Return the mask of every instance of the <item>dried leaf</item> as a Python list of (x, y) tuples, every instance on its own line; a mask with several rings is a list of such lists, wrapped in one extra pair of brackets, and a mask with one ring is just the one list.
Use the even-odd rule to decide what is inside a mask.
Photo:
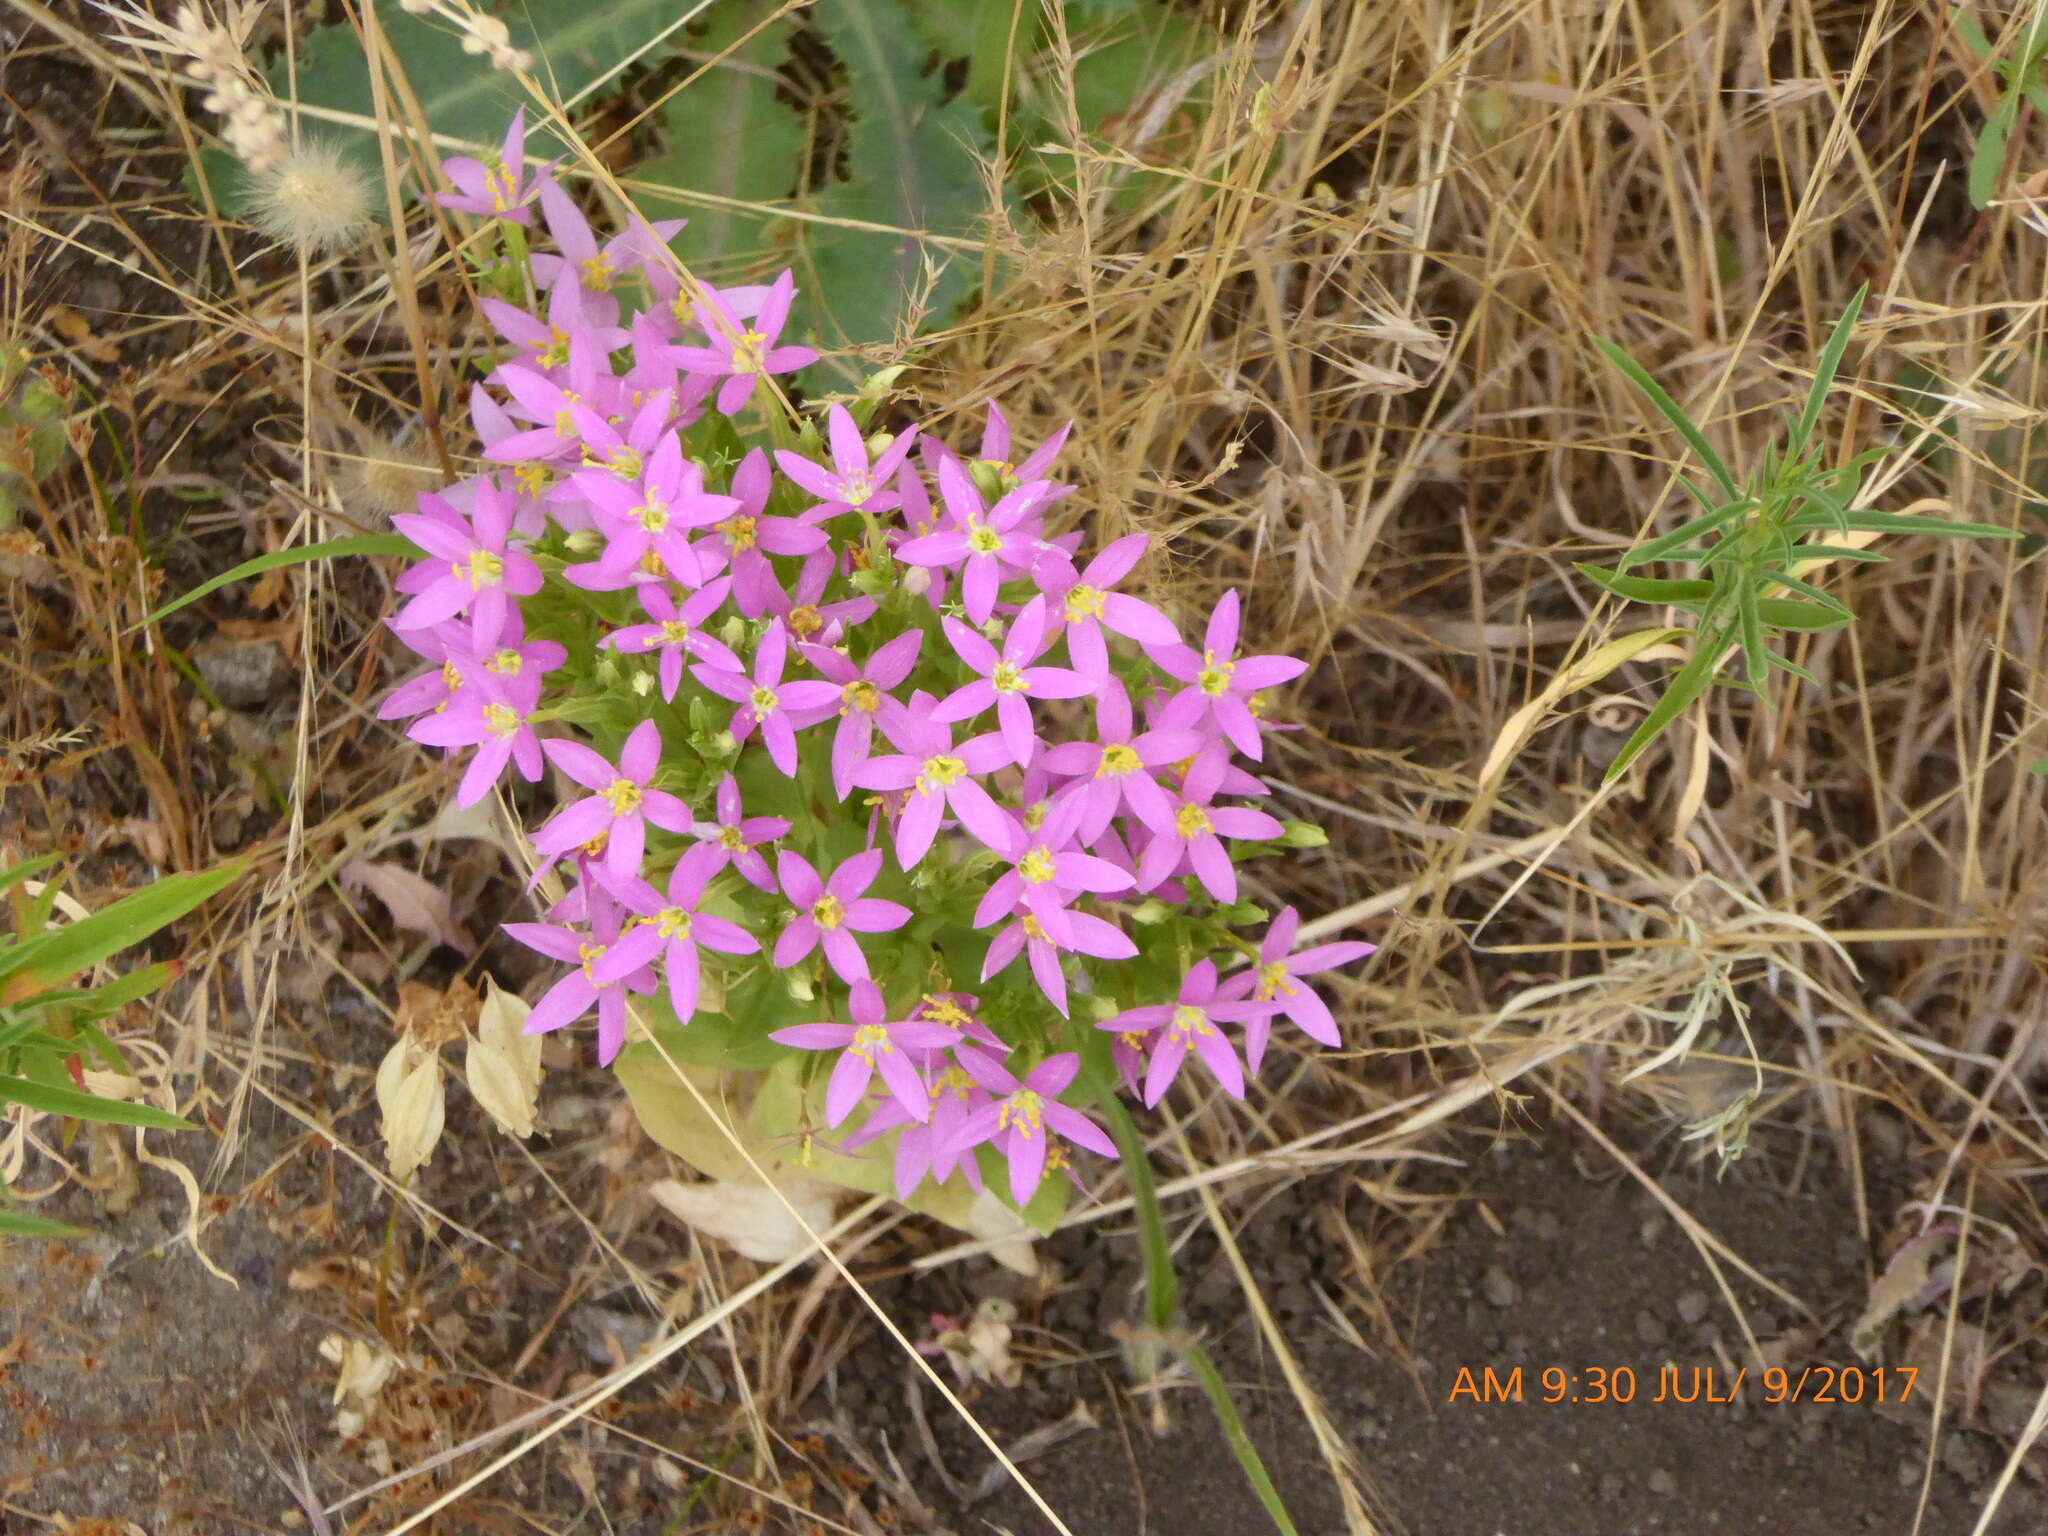
[(454, 916), (448, 894), (413, 871), (392, 863), (357, 859), (343, 865), (337, 876), (342, 889), (351, 893), (365, 889), (380, 899), (399, 928), (426, 935), (466, 956), (474, 952), (474, 941)]
[(775, 1188), (713, 1181), (691, 1184), (662, 1179), (649, 1186), (649, 1192), (672, 1215), (754, 1260), (773, 1264), (811, 1251), (813, 1240), (789, 1209), (793, 1206), (813, 1232), (823, 1232), (832, 1222), (834, 1187), (812, 1179), (792, 1179)]
[(340, 1368), (331, 1401), (338, 1405), (351, 1396), (365, 1404), (372, 1403), (396, 1372), (400, 1363), (397, 1356), (388, 1351), (339, 1334), (328, 1334), (319, 1345), (321, 1356)]
[(402, 1180), (429, 1161), (444, 1128), (445, 1098), (439, 1054), (402, 1039), (393, 1046), (380, 1065), (376, 1079), (376, 1097), (383, 1116), (382, 1133), (386, 1146), (387, 1162), (394, 1177)]
[(988, 1253), (1006, 1269), (1025, 1277), (1037, 1277), (1041, 1267), (1032, 1242), (1037, 1233), (1015, 1210), (986, 1189), (978, 1191), (966, 1214), (966, 1230), (989, 1244)]
[(472, 1095), (500, 1127), (519, 1139), (533, 1135), (538, 1092), (541, 1080), (541, 1038), (522, 1032), (531, 1006), (487, 979), (487, 993), (478, 1017), (477, 1035), (466, 1050), (465, 1075)]
[(1852, 1328), (1851, 1345), (1863, 1360), (1875, 1357), (1883, 1328), (1901, 1311), (1918, 1304), (1936, 1257), (1954, 1240), (1954, 1228), (1939, 1225), (1928, 1229), (1901, 1246), (1872, 1285), (1867, 1306)]

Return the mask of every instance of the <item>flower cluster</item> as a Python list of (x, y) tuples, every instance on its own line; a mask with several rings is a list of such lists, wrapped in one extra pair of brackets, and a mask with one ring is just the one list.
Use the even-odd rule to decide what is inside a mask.
[[(565, 965), (526, 1026), (544, 1032), (595, 1015), (599, 1061), (619, 1055), (635, 1014), (676, 1050), (774, 1050), (792, 1073), (822, 1073), (822, 1128), (850, 1151), (891, 1136), (897, 1191), (1007, 1167), (1007, 1192), (1022, 1205), (1074, 1147), (1115, 1152), (1085, 1104), (1122, 1082), (1150, 1106), (1192, 1061), (1240, 1097), (1279, 1019), (1336, 1046), (1332, 1014), (1303, 978), (1371, 952), (1360, 942), (1294, 952), (1291, 908), (1255, 943), (1240, 932), (1266, 915), (1240, 900), (1240, 859), (1318, 836), (1259, 809), (1269, 692), (1305, 672), (1299, 659), (1244, 653), (1238, 594), (1226, 593), (1192, 644), (1164, 612), (1123, 587), (1148, 548), (1143, 535), (1118, 539), (1088, 558), (1046, 519), (1069, 489), (1051, 477), (1060, 442), (1018, 445), (996, 405), (971, 457), (914, 426), (872, 433), (876, 392), (830, 404), (818, 422), (792, 415), (775, 380), (817, 360), (786, 337), (794, 281), (716, 289), (681, 275), (664, 250), (677, 225), (639, 223), (602, 241), (550, 174), (525, 163), (517, 124), (496, 162), (451, 161), (448, 207), (496, 220), (527, 299), (482, 301), (504, 347), (470, 403), (486, 469), (393, 522), (424, 554), (400, 579), (394, 632), (432, 665), (393, 692), (381, 710), (421, 743), (468, 755), (457, 797), (474, 803), (511, 771), (532, 782), (551, 764), (576, 790), (531, 836), (542, 871), (560, 870), (569, 893), (511, 936)], [(553, 250), (525, 254), (537, 216)]]

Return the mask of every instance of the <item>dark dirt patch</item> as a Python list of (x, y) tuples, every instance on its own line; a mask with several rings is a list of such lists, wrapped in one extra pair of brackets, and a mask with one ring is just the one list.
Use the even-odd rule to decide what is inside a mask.
[[(1723, 1395), (1748, 1356), (1739, 1325), (1691, 1242), (1634, 1179), (1589, 1180), (1554, 1142), (1479, 1154), (1462, 1186), (1438, 1184), (1465, 1197), (1432, 1252), (1386, 1277), (1383, 1299), (1412, 1357), (1412, 1374), (1348, 1288), (1352, 1264), (1327, 1233), (1340, 1220), (1369, 1235), (1378, 1218), (1364, 1197), (1323, 1176), (1265, 1196), (1237, 1233), (1301, 1360), (1387, 1507), (1386, 1527), (1423, 1536), (1604, 1532), (1910, 1532), (1927, 1455), (1932, 1383), (1923, 1375), (1907, 1405), (1849, 1402), (1768, 1404), (1754, 1363), (1734, 1403), (1657, 1403), (1660, 1370), (1673, 1367), (1682, 1393), (1710, 1368)], [(1153, 1437), (1126, 1395), (1107, 1386), (1122, 1373), (1106, 1328), (1135, 1314), (1130, 1240), (1077, 1234), (1052, 1245), (1073, 1286), (1021, 1308), (1019, 1345), (1043, 1345), (1025, 1386), (1012, 1393), (982, 1390), (972, 1404), (1005, 1445), (1088, 1402), (1104, 1428), (1070, 1439), (1025, 1469), (1078, 1536), (1231, 1536), (1269, 1528), (1197, 1392), (1172, 1394), (1173, 1434)], [(1779, 1186), (1768, 1156), (1737, 1165), (1722, 1182), (1692, 1169), (1667, 1176), (1666, 1189), (1729, 1247), (1811, 1310), (1812, 1317), (1744, 1281), (1734, 1291), (1761, 1343), (1782, 1356), (1794, 1383), (1807, 1365), (1858, 1366), (1845, 1333), (1865, 1294), (1864, 1256), (1838, 1179), (1810, 1174), (1797, 1189)], [(1217, 1353), (1303, 1536), (1343, 1531), (1340, 1509), (1283, 1379), (1206, 1233), (1182, 1248), (1192, 1319)], [(841, 1385), (872, 1372), (851, 1406), (854, 1419), (880, 1425), (947, 1529), (962, 1532), (1051, 1528), (1014, 1487), (965, 1505), (942, 1490), (901, 1401), (902, 1362), (866, 1344), (840, 1372)], [(1970, 1531), (2006, 1452), (1999, 1440), (1976, 1426), (1944, 1429), (1922, 1532), (1937, 1536)], [(974, 1485), (992, 1459), (926, 1394), (936, 1448), (954, 1482)], [(2037, 1532), (2048, 1515), (2033, 1467), (2005, 1499), (1994, 1532)], [(1465, 1369), (1506, 1382), (1520, 1368), (1522, 1401), (1481, 1403), (1453, 1395)], [(931, 1280), (899, 1290), (906, 1306), (950, 1310), (970, 1302), (952, 1281)], [(1603, 1403), (1594, 1369), (1634, 1372), (1633, 1401)], [(1359, 1350), (1328, 1321), (1332, 1304), (1371, 1345)], [(1006, 1290), (1004, 1278), (978, 1270), (980, 1285)]]

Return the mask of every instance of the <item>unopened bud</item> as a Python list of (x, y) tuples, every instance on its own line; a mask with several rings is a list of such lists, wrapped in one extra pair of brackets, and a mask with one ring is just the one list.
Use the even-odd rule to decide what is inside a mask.
[(1157, 898), (1149, 898), (1128, 913), (1132, 921), (1145, 925), (1155, 925), (1165, 920), (1172, 912), (1172, 907)]
[(509, 1134), (522, 1139), (534, 1134), (537, 1097), (541, 1079), (541, 1040), (523, 1031), (531, 1006), (487, 980), (487, 995), (480, 1010), (476, 1038), (469, 1044), (464, 1071), (471, 1093), (494, 1121)]
[(905, 568), (902, 582), (903, 590), (914, 596), (924, 596), (930, 589), (932, 582), (932, 574), (929, 567), (913, 565)]
[(1004, 477), (1001, 467), (993, 461), (978, 459), (969, 464), (970, 477), (985, 499), (992, 502), (999, 499), (1005, 492)]
[(1313, 848), (1327, 846), (1329, 840), (1325, 831), (1318, 825), (1306, 821), (1292, 820), (1284, 823), (1282, 832), (1277, 841), (1283, 846), (1295, 848)]
[(579, 529), (567, 535), (565, 542), (569, 552), (579, 556), (592, 555), (607, 547), (607, 541), (601, 533), (594, 529)]

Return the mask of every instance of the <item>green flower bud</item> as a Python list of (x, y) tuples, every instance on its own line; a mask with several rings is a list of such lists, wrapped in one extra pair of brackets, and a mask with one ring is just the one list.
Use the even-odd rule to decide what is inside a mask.
[(974, 484), (986, 501), (994, 502), (1004, 494), (1004, 480), (1000, 468), (992, 461), (976, 459), (969, 466), (970, 474)]
[(582, 529), (569, 533), (565, 540), (566, 547), (570, 553), (580, 556), (594, 555), (606, 547), (606, 541), (603, 535), (594, 529)]
[(1329, 840), (1325, 831), (1317, 824), (1298, 820), (1285, 822), (1281, 836), (1276, 840), (1284, 846), (1295, 848), (1313, 848), (1327, 846)]
[(1171, 906), (1155, 898), (1149, 898), (1128, 913), (1132, 921), (1145, 925), (1155, 925), (1167, 919), (1174, 912)]

